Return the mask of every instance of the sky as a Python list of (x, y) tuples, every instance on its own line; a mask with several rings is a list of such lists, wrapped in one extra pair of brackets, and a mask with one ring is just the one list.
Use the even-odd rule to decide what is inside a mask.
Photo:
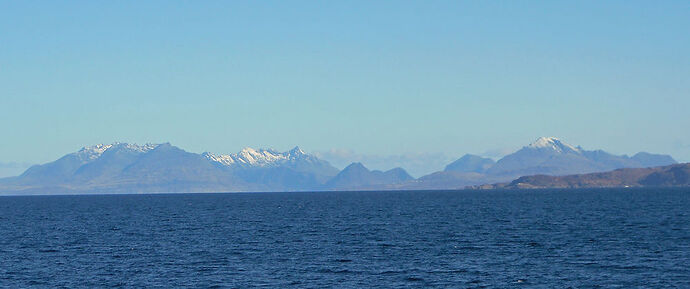
[(569, 143), (621, 155), (644, 151), (670, 154), (679, 161), (690, 160), (690, 1), (173, 1), (1, 1), (0, 10), (0, 162), (9, 165), (49, 162), (87, 145), (116, 142), (147, 143), (169, 142), (191, 152), (234, 153), (245, 147), (272, 148), (283, 151), (298, 145), (304, 150), (335, 159), (338, 155), (376, 163), (378, 170), (400, 163), (400, 158), (416, 162), (427, 156), (436, 156), (435, 166), (468, 153), (499, 157), (500, 153), (518, 149), (541, 136), (556, 136)]

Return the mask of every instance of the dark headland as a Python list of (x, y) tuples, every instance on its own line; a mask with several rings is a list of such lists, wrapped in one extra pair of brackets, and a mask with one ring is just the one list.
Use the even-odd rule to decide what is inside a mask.
[(686, 187), (690, 186), (690, 163), (685, 163), (666, 166), (649, 168), (627, 168), (619, 169), (607, 172), (558, 176), (540, 175), (524, 176), (510, 182), (467, 187), (473, 189), (524, 189), (547, 188), (603, 188), (626, 187)]

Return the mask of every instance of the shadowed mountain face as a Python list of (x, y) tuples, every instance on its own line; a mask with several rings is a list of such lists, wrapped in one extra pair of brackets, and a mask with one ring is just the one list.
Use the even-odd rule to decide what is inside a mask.
[(143, 186), (175, 191), (179, 189), (196, 188), (203, 189), (207, 187), (222, 187), (227, 186), (239, 190), (247, 189), (247, 185), (241, 179), (227, 171), (220, 169), (199, 154), (190, 153), (168, 144), (162, 144), (142, 155), (133, 162), (123, 168), (115, 178), (119, 182), (127, 184), (132, 187)]

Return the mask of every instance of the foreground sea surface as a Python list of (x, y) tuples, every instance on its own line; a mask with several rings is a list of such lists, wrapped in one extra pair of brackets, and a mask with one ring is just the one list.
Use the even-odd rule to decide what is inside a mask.
[(112, 287), (167, 288), (172, 287), (219, 288), (232, 287), (309, 288), (430, 287), (453, 288), (488, 287), (561, 288), (608, 287), (667, 287), (690, 288), (690, 189), (601, 189), (581, 190), (402, 192), (365, 192), (111, 195), (0, 197), (0, 287)]

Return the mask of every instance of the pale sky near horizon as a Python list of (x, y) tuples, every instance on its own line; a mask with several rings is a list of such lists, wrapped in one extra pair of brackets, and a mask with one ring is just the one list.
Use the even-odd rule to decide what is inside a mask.
[(619, 155), (643, 151), (670, 154), (679, 161), (690, 161), (690, 1), (219, 1), (1, 1), (0, 12), (0, 162), (44, 163), (90, 144), (120, 142), (147, 143), (169, 142), (191, 152), (234, 153), (247, 146), (287, 150), (297, 145), (310, 152), (346, 151), (385, 159), (389, 156), (440, 154), (456, 158), (466, 153), (483, 154), (520, 148), (540, 136), (554, 136), (587, 149), (602, 149)]

